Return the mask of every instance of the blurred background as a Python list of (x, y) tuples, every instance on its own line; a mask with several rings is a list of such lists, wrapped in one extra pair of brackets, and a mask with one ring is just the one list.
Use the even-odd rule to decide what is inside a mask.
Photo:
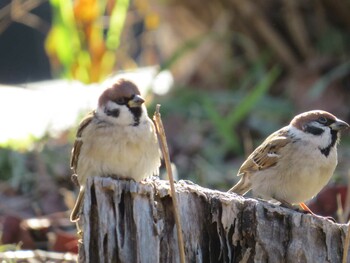
[[(204, 1), (162, 0), (0, 0), (0, 178), (0, 223), (2, 227), (1, 250), (25, 248), (76, 252), (75, 228), (67, 220), (68, 211), (73, 206), (77, 189), (70, 180), (69, 159), (76, 128), (82, 116), (95, 107), (97, 99), (102, 90), (120, 77), (129, 78), (139, 85), (147, 99), (149, 114), (153, 115), (155, 104), (160, 103), (172, 161), (176, 165), (179, 179), (187, 179), (206, 187), (226, 191), (238, 180), (236, 173), (243, 161), (268, 134), (288, 124), (294, 115), (307, 110), (320, 109), (329, 111), (350, 123), (350, 0), (284, 0), (232, 0)], [(339, 222), (346, 222), (349, 216), (350, 201), (346, 197), (350, 165), (350, 134), (344, 134), (338, 151), (339, 164), (330, 183), (310, 204), (315, 213), (334, 217)]]

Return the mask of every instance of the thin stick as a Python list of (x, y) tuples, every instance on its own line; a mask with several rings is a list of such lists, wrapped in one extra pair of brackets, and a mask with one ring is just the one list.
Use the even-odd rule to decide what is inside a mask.
[[(348, 252), (350, 241), (350, 221), (349, 219), (347, 226), (348, 227), (343, 248), (343, 254), (342, 263), (346, 263), (347, 262)], [(343, 217), (344, 221), (348, 220), (350, 209), (350, 171), (349, 169), (348, 176), (348, 186), (347, 195), (346, 199), (344, 212)]]
[(180, 262), (185, 263), (185, 255), (183, 238), (182, 234), (182, 230), (178, 205), (174, 183), (170, 160), (168, 147), (167, 144), (165, 132), (162, 122), (161, 117), (159, 110), (160, 108), (160, 104), (156, 104), (156, 110), (153, 117), (156, 127), (156, 129), (160, 139), (160, 143), (163, 155), (170, 185), (172, 200), (174, 208), (175, 223), (177, 228), (178, 244), (180, 255)]
[(346, 223), (346, 219), (344, 217), (344, 209), (342, 205), (341, 196), (341, 194), (339, 193), (337, 193), (336, 198), (337, 205), (337, 209), (336, 213), (338, 218), (339, 223), (344, 224)]
[(343, 254), (342, 263), (347, 263), (348, 252), (350, 240), (350, 225), (348, 221), (347, 227), (348, 227), (346, 236), (343, 249)]
[(349, 168), (348, 175), (348, 186), (347, 184), (348, 194), (347, 193), (346, 198), (344, 208), (343, 220), (345, 220), (342, 222), (346, 222), (348, 220), (350, 212), (350, 170)]

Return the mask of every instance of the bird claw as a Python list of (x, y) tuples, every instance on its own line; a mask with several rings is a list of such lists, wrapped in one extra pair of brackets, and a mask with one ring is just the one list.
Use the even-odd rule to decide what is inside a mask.
[(325, 219), (334, 223), (336, 223), (336, 221), (333, 217), (329, 216), (324, 216), (318, 215), (312, 212), (304, 210), (302, 210), (298, 208), (297, 208), (301, 213), (305, 214), (309, 214), (313, 216), (324, 220)]
[(327, 216), (321, 216), (314, 213), (312, 211), (305, 203), (301, 203), (299, 204), (302, 209), (302, 213), (306, 214), (310, 214), (314, 216), (322, 219), (326, 219), (333, 222), (334, 224), (336, 221), (333, 217)]
[(79, 186), (78, 177), (78, 175), (76, 174), (72, 174), (71, 177), (71, 181), (75, 184), (73, 185)]
[(334, 223), (336, 223), (336, 221), (333, 217), (329, 216), (324, 217), (320, 216), (321, 217), (326, 219)]

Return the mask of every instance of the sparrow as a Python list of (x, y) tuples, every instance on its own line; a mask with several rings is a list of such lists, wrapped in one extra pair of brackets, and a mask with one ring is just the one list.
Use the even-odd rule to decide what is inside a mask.
[(98, 104), (97, 109), (89, 113), (81, 122), (77, 130), (76, 137), (72, 151), (70, 166), (74, 173), (73, 176), (81, 187), (74, 207), (71, 213), (70, 220), (73, 222), (78, 221), (84, 195), (86, 180), (92, 176), (101, 176), (105, 177), (110, 176), (117, 178), (128, 179), (139, 181), (154, 175), (158, 175), (161, 155), (158, 140), (152, 120), (148, 117), (147, 110), (144, 104), (145, 100), (140, 96), (140, 92), (135, 84), (125, 79), (121, 79), (111, 87), (105, 90), (98, 99)]
[(274, 202), (278, 201), (284, 206), (291, 208), (296, 204), (300, 204), (303, 209), (310, 212), (304, 202), (314, 197), (329, 181), (337, 165), (337, 147), (340, 137), (340, 131), (349, 128), (349, 124), (339, 119), (330, 113), (320, 110), (314, 110), (299, 114), (293, 118), (289, 125), (284, 127), (268, 136), (264, 142), (252, 152), (242, 165), (239, 170), (237, 175), (241, 177), (238, 183), (228, 191), (242, 195), (246, 194), (251, 189), (254, 197)]

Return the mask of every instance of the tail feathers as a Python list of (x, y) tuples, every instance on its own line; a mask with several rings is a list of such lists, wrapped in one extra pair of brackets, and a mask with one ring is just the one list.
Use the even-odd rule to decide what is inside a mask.
[(238, 183), (231, 188), (228, 192), (233, 193), (235, 193), (241, 195), (245, 195), (251, 188), (251, 184), (249, 180), (244, 177), (246, 176), (242, 176), (242, 177)]
[(83, 187), (81, 187), (76, 201), (70, 216), (70, 221), (72, 222), (76, 222), (79, 218), (81, 210), (82, 204), (83, 199), (85, 190)]

